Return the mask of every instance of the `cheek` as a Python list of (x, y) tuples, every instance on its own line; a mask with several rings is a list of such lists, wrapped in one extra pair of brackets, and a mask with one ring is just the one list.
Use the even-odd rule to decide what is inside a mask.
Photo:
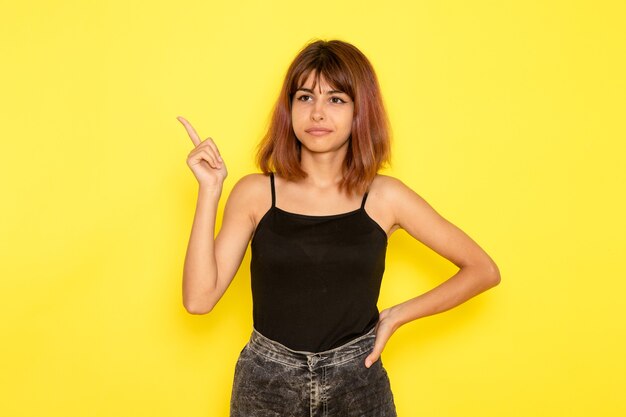
[(291, 111), (291, 118), (292, 124), (295, 128), (302, 127), (304, 118), (302, 112), (300, 112), (296, 109)]
[(353, 122), (353, 112), (349, 112), (349, 113), (345, 115), (344, 120), (344, 124), (348, 130), (351, 130)]

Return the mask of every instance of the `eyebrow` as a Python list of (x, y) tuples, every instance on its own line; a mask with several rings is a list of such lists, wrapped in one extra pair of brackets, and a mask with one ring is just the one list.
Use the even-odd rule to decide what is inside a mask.
[[(344, 94), (348, 94), (344, 92), (339, 90), (331, 90), (326, 92), (328, 93), (326, 94), (333, 94), (337, 93)], [(308, 92), (313, 94), (314, 93), (313, 90), (306, 88), (299, 88), (295, 91), (303, 91)]]

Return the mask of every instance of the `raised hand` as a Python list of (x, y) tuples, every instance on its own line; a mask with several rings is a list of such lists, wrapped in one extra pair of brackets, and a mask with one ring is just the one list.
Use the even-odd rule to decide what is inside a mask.
[(187, 160), (187, 164), (202, 187), (220, 187), (228, 174), (226, 166), (221, 157), (218, 149), (212, 138), (209, 137), (202, 141), (190, 123), (179, 115), (177, 118), (184, 126), (195, 147), (188, 155)]

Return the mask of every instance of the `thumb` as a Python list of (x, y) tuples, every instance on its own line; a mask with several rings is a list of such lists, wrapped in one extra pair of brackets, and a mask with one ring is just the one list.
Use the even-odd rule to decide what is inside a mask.
[(371, 353), (366, 357), (365, 362), (365, 367), (370, 368), (372, 364), (378, 360), (382, 352), (384, 345), (384, 344), (381, 340), (377, 340)]

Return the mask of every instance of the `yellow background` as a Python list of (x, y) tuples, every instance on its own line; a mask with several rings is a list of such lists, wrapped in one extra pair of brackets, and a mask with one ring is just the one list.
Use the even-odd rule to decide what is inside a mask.
[[(238, 178), (256, 170), (252, 158), (288, 65), (302, 45), (314, 38), (339, 38), (355, 44), (370, 58), (378, 74), (393, 127), (393, 166), (382, 173), (398, 177), (477, 241), (499, 264), (503, 283), (455, 309), (406, 324), (395, 333), (383, 353), (400, 416), (623, 416), (626, 412), (625, 197), (626, 6), (620, 1), (460, 1), (164, 2), (118, 0), (102, 2), (65, 1), (7, 2), (1, 12), (0, 118), (2, 203), (0, 207), (1, 416), (227, 416), (234, 364), (252, 329), (248, 252), (231, 286), (212, 314), (190, 316), (181, 305), (182, 267), (197, 195), (197, 182), (184, 162), (193, 145), (175, 116), (186, 116), (202, 137), (213, 136), (230, 170), (219, 206), (218, 227), (227, 195)], [(400, 230), (390, 239), (379, 309), (387, 308), (430, 289), (453, 274), (457, 268)]]

